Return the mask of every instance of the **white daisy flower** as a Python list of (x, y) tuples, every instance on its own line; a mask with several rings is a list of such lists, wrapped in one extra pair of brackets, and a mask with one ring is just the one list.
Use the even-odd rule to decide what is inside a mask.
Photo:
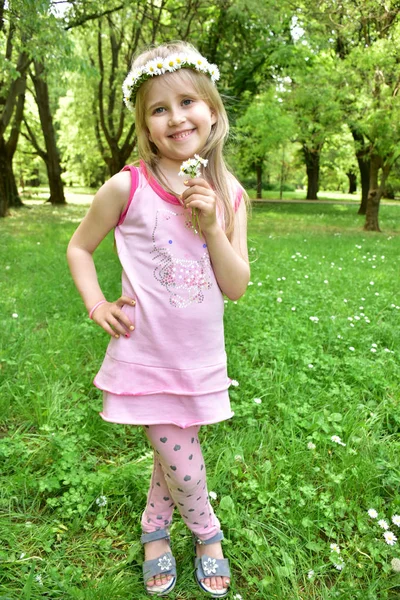
[(16, 319), (20, 316), (16, 313), (13, 313), (12, 316), (12, 318)]
[(282, 302), (282, 298), (280, 297), (278, 297), (277, 300), (278, 303), (281, 303)]
[(355, 351), (355, 348), (351, 346), (350, 348), (349, 346), (349, 350), (353, 352)]
[(397, 539), (397, 537), (390, 531), (385, 531), (383, 535), (387, 544), (392, 546), (396, 543)]
[(373, 519), (377, 518), (378, 514), (378, 513), (375, 509), (371, 508), (372, 509), (368, 509), (368, 512), (367, 510), (369, 516)]
[(335, 568), (340, 571), (344, 569), (345, 565), (345, 562), (341, 562), (339, 563), (334, 563)]
[(239, 382), (236, 380), (231, 380), (231, 385), (235, 387), (238, 387), (239, 386)]
[(314, 575), (315, 574), (314, 570), (310, 570), (307, 575), (308, 579), (311, 579)]
[(346, 446), (346, 444), (342, 442), (341, 438), (339, 436), (335, 435), (334, 435), (332, 436), (331, 437), (331, 441), (340, 445), (345, 446)]
[(339, 545), (335, 543), (331, 543), (330, 546), (331, 552), (337, 552), (335, 553), (340, 554), (340, 549)]
[(218, 499), (217, 498), (217, 494), (213, 491), (210, 491), (209, 493), (209, 497), (214, 500)]
[(386, 520), (382, 519), (381, 518), (378, 522), (378, 524), (382, 529), (387, 530), (389, 529), (389, 526)]
[(311, 441), (307, 443), (307, 448), (311, 450), (312, 450), (316, 449), (316, 445), (312, 442)]
[(400, 527), (400, 515), (396, 515), (398, 514), (394, 515), (393, 514), (391, 521), (392, 519), (393, 524), (395, 524), (395, 525)]
[(220, 78), (220, 72), (218, 68), (215, 64), (209, 64), (208, 69), (208, 71), (210, 75), (213, 82), (215, 82), (219, 80)]
[(256, 404), (261, 404), (262, 402), (263, 401), (259, 398), (255, 398), (254, 401)]

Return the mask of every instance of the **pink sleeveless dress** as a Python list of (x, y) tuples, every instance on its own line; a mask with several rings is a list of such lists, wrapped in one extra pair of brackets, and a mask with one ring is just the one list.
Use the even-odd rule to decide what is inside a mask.
[[(103, 391), (103, 410), (100, 414), (105, 421), (127, 424), (174, 424), (182, 428), (218, 422), (232, 417), (228, 391), (231, 380), (228, 378), (223, 325), (224, 299), (214, 275), (205, 241), (191, 229), (190, 210), (185, 210), (176, 198), (164, 190), (146, 171), (142, 162), (140, 169), (130, 166), (124, 168), (131, 171), (132, 182), (129, 202), (115, 230), (115, 241), (122, 268), (122, 294), (135, 299), (136, 305), (122, 308), (136, 328), (128, 338), (111, 339), (102, 365), (94, 380), (94, 384)], [(241, 199), (240, 192), (234, 201), (236, 209)]]

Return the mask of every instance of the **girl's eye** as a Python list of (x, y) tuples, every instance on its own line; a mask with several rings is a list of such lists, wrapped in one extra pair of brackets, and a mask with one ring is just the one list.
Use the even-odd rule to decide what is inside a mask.
[(182, 104), (186, 106), (190, 105), (193, 101), (190, 99), (186, 99), (184, 100), (183, 100)]
[(158, 107), (154, 109), (153, 114), (161, 114), (165, 109), (162, 107)]

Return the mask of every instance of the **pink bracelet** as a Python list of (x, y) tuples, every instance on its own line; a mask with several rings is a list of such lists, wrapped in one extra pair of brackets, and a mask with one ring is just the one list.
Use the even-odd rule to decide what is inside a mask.
[(92, 319), (93, 315), (93, 314), (97, 308), (101, 305), (108, 302), (104, 299), (102, 300), (101, 300), (93, 306), (89, 313), (89, 318)]

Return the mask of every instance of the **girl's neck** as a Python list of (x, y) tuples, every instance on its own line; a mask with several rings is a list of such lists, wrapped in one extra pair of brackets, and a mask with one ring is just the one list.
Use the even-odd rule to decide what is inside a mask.
[(165, 181), (171, 189), (177, 194), (182, 194), (187, 188), (183, 182), (183, 178), (179, 174), (181, 163), (171, 160), (167, 158), (161, 158), (158, 163), (158, 168), (162, 175)]

